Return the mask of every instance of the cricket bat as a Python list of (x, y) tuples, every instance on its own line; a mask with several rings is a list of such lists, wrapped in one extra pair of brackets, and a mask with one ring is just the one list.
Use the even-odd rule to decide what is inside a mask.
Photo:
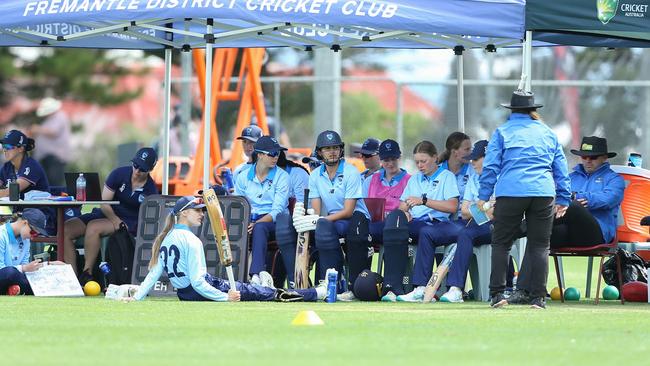
[(447, 274), (451, 263), (454, 257), (456, 249), (456, 244), (452, 244), (448, 250), (448, 253), (444, 257), (442, 261), (435, 271), (432, 275), (427, 284), (425, 289), (423, 301), (425, 303), (431, 302), (434, 297), (444, 278)]
[(220, 260), (221, 264), (225, 266), (231, 290), (237, 290), (236, 284), (232, 267), (232, 253), (227, 232), (227, 228), (219, 202), (218, 198), (213, 189), (203, 189), (203, 198), (205, 203), (213, 234), (214, 234)]
[[(309, 287), (309, 267), (310, 257), (309, 250), (310, 232), (306, 231), (298, 234), (296, 250), (295, 263), (294, 276), (295, 288), (300, 289), (304, 289)], [(308, 207), (309, 193), (309, 189), (304, 189), (304, 205), (306, 211)]]

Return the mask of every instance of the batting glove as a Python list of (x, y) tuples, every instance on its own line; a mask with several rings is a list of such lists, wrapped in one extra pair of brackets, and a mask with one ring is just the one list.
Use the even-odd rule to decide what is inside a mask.
[(315, 230), (317, 221), (322, 217), (318, 215), (313, 214), (313, 210), (310, 209), (308, 212), (311, 214), (303, 216), (296, 220), (294, 220), (294, 225), (296, 232), (300, 233), (308, 231)]
[(304, 216), (305, 214), (305, 210), (304, 203), (300, 202), (296, 202), (294, 207), (292, 217), (294, 221), (298, 218)]

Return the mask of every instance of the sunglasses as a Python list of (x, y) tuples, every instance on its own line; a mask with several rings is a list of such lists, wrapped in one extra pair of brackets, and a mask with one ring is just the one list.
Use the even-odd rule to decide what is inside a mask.
[(18, 147), (13, 145), (7, 144), (2, 144), (2, 148), (5, 150), (9, 151), (17, 148)]
[(40, 233), (30, 226), (29, 225), (30, 229), (30, 236), (32, 237), (36, 237), (40, 235)]
[(361, 154), (363, 158), (371, 158), (377, 155), (378, 154)]
[(202, 198), (198, 197), (196, 198), (195, 198), (191, 201), (190, 201), (181, 208), (178, 212), (180, 212), (188, 208), (189, 206), (194, 205), (199, 205), (204, 204), (204, 200)]
[(261, 153), (273, 158), (278, 157), (280, 155), (280, 151), (267, 152), (267, 151), (260, 150), (256, 150), (256, 152)]
[(581, 156), (581, 159), (584, 160), (588, 160), (593, 161), (591, 160), (596, 160), (601, 156)]
[(150, 170), (145, 169), (138, 165), (139, 164), (134, 163), (132, 164), (134, 169), (138, 170), (143, 173), (149, 173), (150, 171)]

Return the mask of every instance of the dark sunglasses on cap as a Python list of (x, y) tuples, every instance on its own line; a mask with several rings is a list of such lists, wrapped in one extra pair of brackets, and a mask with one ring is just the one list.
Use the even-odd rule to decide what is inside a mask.
[(151, 171), (143, 168), (139, 165), (135, 163), (134, 163), (132, 164), (134, 169), (138, 170), (143, 173), (148, 173)]
[(191, 205), (200, 205), (204, 204), (204, 202), (203, 198), (199, 197), (197, 197), (195, 198), (184, 205), (178, 212), (180, 212), (186, 209)]
[(377, 155), (378, 154), (361, 154), (363, 158), (371, 158)]
[(278, 157), (280, 155), (280, 151), (266, 152), (268, 151), (259, 150), (255, 150), (256, 152), (261, 153), (273, 158)]
[(13, 145), (7, 144), (2, 144), (2, 147), (3, 149), (8, 151), (16, 148), (18, 147)]

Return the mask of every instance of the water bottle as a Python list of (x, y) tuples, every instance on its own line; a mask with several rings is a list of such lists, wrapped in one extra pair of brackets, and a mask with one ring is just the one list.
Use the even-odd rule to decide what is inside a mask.
[(327, 272), (327, 291), (326, 302), (331, 303), (336, 302), (337, 295), (337, 291), (338, 273), (335, 269), (329, 269)]
[(628, 159), (628, 166), (641, 168), (642, 166), (642, 155), (638, 153), (630, 153)]
[(99, 266), (99, 268), (104, 275), (108, 275), (111, 271), (110, 265), (106, 262), (101, 262)]
[(76, 200), (79, 201), (86, 201), (86, 180), (82, 173), (80, 173), (79, 176), (76, 181)]
[(20, 198), (20, 189), (19, 184), (15, 181), (11, 179), (9, 179), (7, 183), (7, 186), (9, 190), (9, 200), (12, 201), (18, 201)]
[(223, 168), (221, 173), (223, 186), (228, 192), (230, 192), (234, 189), (233, 176), (230, 168), (225, 167), (227, 168)]

